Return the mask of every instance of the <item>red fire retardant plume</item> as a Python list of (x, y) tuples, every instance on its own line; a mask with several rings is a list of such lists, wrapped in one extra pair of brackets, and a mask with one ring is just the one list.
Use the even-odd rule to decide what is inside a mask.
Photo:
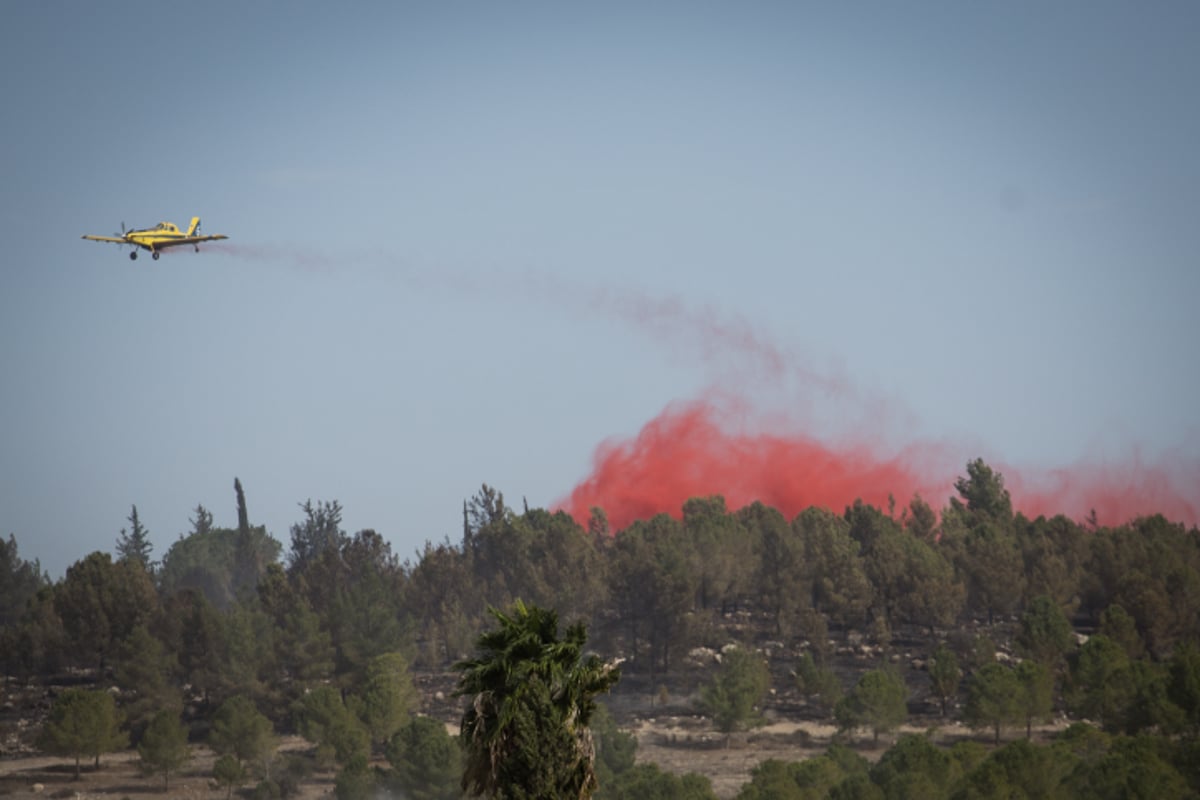
[(1040, 476), (1020, 475), (1004, 470), (1005, 480), (1014, 500), (1014, 506), (1030, 518), (1063, 514), (1077, 520), (1083, 519), (1093, 511), (1101, 525), (1121, 524), (1139, 515), (1160, 513), (1171, 521), (1195, 526), (1200, 518), (1200, 469), (1185, 463), (1154, 466), (1135, 458), (1119, 464), (1080, 464), (1069, 468), (1054, 470)]
[(611, 529), (620, 530), (634, 521), (665, 512), (678, 516), (685, 501), (695, 496), (723, 495), (730, 510), (740, 508), (757, 500), (780, 511), (789, 519), (813, 504), (839, 512), (857, 498), (886, 510), (890, 493), (902, 507), (915, 494), (932, 486), (899, 460), (880, 459), (864, 448), (833, 449), (809, 437), (727, 433), (718, 423), (716, 410), (707, 403), (700, 402), (669, 408), (645, 425), (633, 441), (602, 444), (595, 453), (593, 474), (577, 486), (559, 506), (585, 525), (593, 506), (605, 509)]
[[(954, 493), (953, 482), (966, 471), (964, 459), (956, 475), (947, 472), (933, 478), (928, 472), (948, 470), (945, 456), (934, 447), (911, 446), (897, 457), (880, 457), (865, 446), (832, 447), (805, 435), (732, 434), (721, 427), (719, 412), (707, 402), (670, 407), (646, 424), (633, 440), (604, 443), (596, 449), (593, 472), (556, 505), (585, 526), (594, 506), (605, 510), (611, 530), (622, 530), (634, 521), (666, 512), (678, 517), (687, 498), (721, 494), (732, 511), (758, 500), (791, 518), (811, 505), (839, 512), (857, 499), (887, 510), (890, 495), (902, 509), (917, 492), (936, 509), (945, 505)], [(1117, 466), (1081, 466), (1023, 477), (1010, 467), (998, 466), (1013, 497), (1014, 507), (1028, 517), (1062, 515), (1083, 521), (1094, 509), (1100, 524), (1120, 524), (1142, 514), (1162, 513), (1171, 521), (1197, 525), (1200, 489), (1195, 466), (1153, 467), (1135, 461)]]

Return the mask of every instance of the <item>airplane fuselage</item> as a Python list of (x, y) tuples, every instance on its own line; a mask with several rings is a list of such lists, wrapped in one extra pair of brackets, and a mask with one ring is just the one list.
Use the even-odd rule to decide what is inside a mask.
[[(221, 234), (207, 235), (197, 235), (200, 222), (199, 217), (193, 217), (187, 231), (181, 231), (178, 226), (170, 222), (161, 222), (153, 228), (135, 229), (122, 232), (119, 237), (109, 237), (90, 235), (84, 235), (84, 239), (129, 245), (149, 251), (154, 259), (158, 260), (161, 250), (171, 247), (187, 244), (191, 244), (198, 253), (199, 243), (229, 238)], [(138, 253), (136, 249), (130, 253), (130, 259), (136, 259)]]
[(179, 240), (189, 237), (172, 222), (161, 222), (153, 228), (139, 229), (127, 231), (123, 237), (130, 243), (155, 253), (159, 250), (174, 245), (186, 243)]

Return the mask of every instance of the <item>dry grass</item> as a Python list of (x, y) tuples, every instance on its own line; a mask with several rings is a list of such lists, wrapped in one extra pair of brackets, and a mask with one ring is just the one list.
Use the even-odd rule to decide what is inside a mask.
[[(727, 735), (715, 731), (708, 720), (693, 715), (662, 716), (636, 721), (630, 730), (638, 739), (637, 761), (654, 764), (677, 775), (692, 772), (708, 776), (719, 799), (732, 799), (749, 779), (755, 766), (768, 759), (796, 761), (822, 754), (835, 739), (835, 727), (811, 721), (778, 720), (750, 732)], [(164, 791), (161, 778), (142, 775), (135, 752), (104, 755), (99, 771), (86, 762), (81, 779), (75, 780), (73, 760), (40, 756), (0, 759), (0, 797), (29, 799), (58, 798), (81, 800), (95, 798), (141, 800), (176, 798), (183, 800), (219, 800), (228, 795), (210, 779), (215, 756), (206, 746), (196, 745), (191, 760), (179, 775), (172, 776), (169, 791)], [(986, 743), (986, 734), (976, 734), (956, 722), (929, 729), (906, 725), (893, 735), (874, 742), (867, 732), (845, 742), (873, 762), (903, 733), (928, 733), (934, 742), (947, 746), (967, 737)], [(333, 773), (317, 774), (301, 786), (300, 800), (333, 797)], [(305, 750), (311, 745), (297, 737), (284, 738), (281, 750)], [(1061, 723), (1035, 729), (1035, 738), (1046, 740), (1063, 727)], [(1006, 741), (1019, 734), (1008, 730)]]
[[(206, 746), (192, 746), (192, 758), (178, 775), (171, 775), (169, 790), (164, 790), (162, 776), (145, 776), (140, 770), (137, 754), (132, 751), (109, 754), (102, 757), (99, 770), (93, 769), (93, 761), (85, 761), (81, 777), (75, 778), (73, 760), (39, 756), (0, 760), (0, 797), (25, 799), (66, 798), (78, 800), (125, 798), (147, 800), (163, 798), (186, 800), (224, 800), (229, 792), (217, 786), (211, 777), (215, 756)], [(300, 800), (332, 797), (333, 775), (316, 775), (302, 786)], [(281, 743), (281, 751), (304, 749), (310, 745), (301, 739), (289, 737)]]

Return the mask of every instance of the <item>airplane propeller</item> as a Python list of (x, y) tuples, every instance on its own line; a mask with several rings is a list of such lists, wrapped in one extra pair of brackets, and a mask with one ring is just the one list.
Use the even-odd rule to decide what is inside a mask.
[[(126, 237), (128, 231), (125, 224), (122, 220), (121, 225), (121, 233), (114, 232), (114, 237), (119, 237), (127, 240), (123, 243), (119, 244), (119, 248), (124, 246), (129, 243)], [(136, 248), (130, 254), (131, 259), (136, 259)]]

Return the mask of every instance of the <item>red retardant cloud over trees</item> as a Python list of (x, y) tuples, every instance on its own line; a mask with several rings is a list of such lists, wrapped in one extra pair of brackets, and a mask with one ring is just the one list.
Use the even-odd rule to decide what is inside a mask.
[(1016, 508), (1031, 518), (1041, 515), (1050, 516), (1061, 513), (1082, 520), (1094, 510), (1101, 525), (1116, 525), (1140, 515), (1160, 513), (1170, 521), (1196, 525), (1200, 520), (1200, 472), (1195, 465), (1181, 463), (1164, 466), (1147, 465), (1135, 458), (1124, 464), (1082, 464), (1037, 475), (1002, 470)]
[(702, 401), (670, 408), (645, 425), (633, 441), (609, 442), (597, 447), (592, 475), (578, 485), (559, 506), (585, 524), (593, 506), (603, 508), (614, 531), (663, 512), (679, 515), (683, 503), (691, 497), (721, 494), (733, 510), (758, 500), (791, 517), (813, 504), (839, 510), (857, 498), (886, 509), (890, 493), (903, 505), (916, 493), (950, 489), (954, 478), (931, 481), (917, 473), (900, 458), (879, 458), (864, 447), (833, 449), (809, 437), (729, 433), (721, 428), (715, 407)]
[[(667, 512), (678, 517), (687, 498), (721, 494), (733, 510), (758, 500), (791, 518), (809, 506), (820, 506), (839, 512), (857, 498), (886, 510), (893, 496), (898, 512), (918, 493), (937, 509), (953, 494), (954, 479), (964, 472), (966, 459), (956, 465), (936, 446), (913, 445), (892, 457), (876, 454), (866, 445), (831, 446), (801, 434), (732, 433), (722, 426), (720, 411), (705, 400), (667, 408), (630, 440), (605, 442), (595, 450), (593, 472), (556, 505), (586, 526), (592, 507), (603, 508), (612, 530), (620, 530), (636, 520)], [(1118, 524), (1141, 514), (1162, 513), (1173, 521), (1196, 525), (1199, 484), (1195, 469), (1150, 467), (1136, 463), (1119, 467), (1076, 467), (1023, 478), (1010, 468), (999, 466), (1017, 509), (1029, 516), (1064, 514), (1081, 521), (1094, 509), (1101, 524)]]

